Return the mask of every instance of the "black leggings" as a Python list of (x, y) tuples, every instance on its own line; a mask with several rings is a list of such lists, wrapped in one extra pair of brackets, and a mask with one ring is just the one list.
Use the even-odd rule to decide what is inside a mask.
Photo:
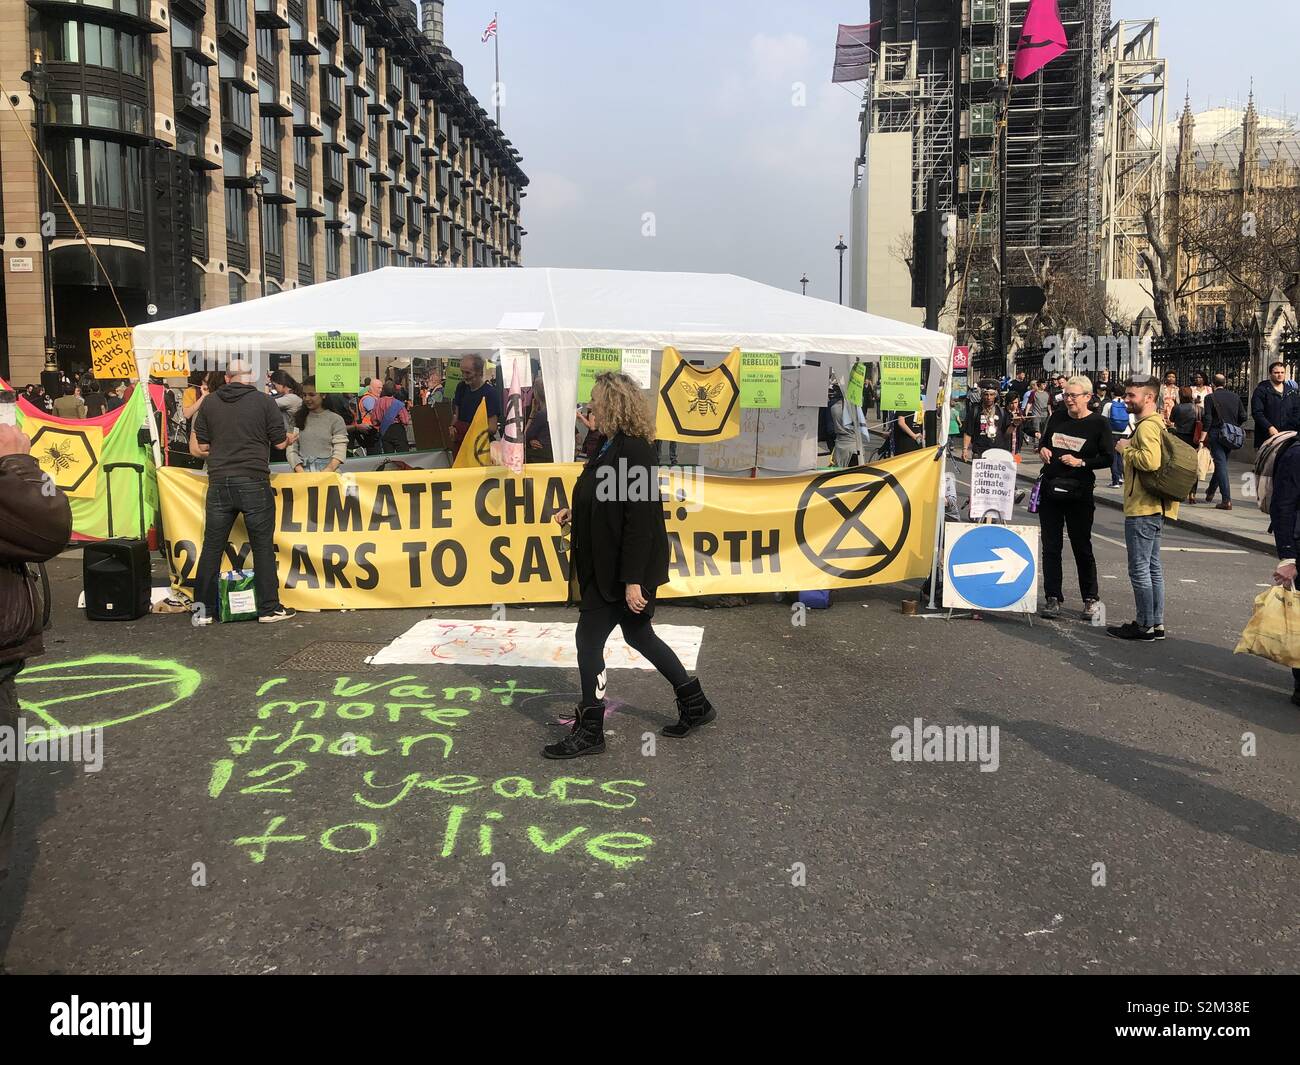
[(580, 612), (576, 630), (576, 646), (584, 706), (591, 706), (604, 697), (605, 679), (604, 645), (615, 626), (620, 627), (626, 643), (644, 657), (676, 688), (686, 684), (690, 679), (676, 653), (654, 633), (650, 617), (632, 613), (623, 602), (592, 609), (583, 608)]

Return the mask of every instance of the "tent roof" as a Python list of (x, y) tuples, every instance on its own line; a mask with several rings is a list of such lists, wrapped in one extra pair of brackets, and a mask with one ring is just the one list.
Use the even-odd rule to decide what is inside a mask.
[(505, 348), (571, 349), (588, 346), (661, 348), (670, 344), (684, 351), (799, 351), (875, 358), (885, 354), (923, 355), (950, 364), (952, 337), (727, 274), (540, 268), (486, 268), (452, 269), (391, 267), (134, 327), (136, 352), (164, 350), (239, 350), (254, 342), (265, 351), (313, 351), (316, 331), (358, 332), (362, 354), (434, 355)]

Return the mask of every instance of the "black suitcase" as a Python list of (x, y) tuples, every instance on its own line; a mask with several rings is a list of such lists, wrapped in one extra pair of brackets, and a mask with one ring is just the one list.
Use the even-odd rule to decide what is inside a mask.
[[(133, 463), (111, 463), (103, 467), (106, 484), (109, 539), (88, 545), (83, 550), (83, 579), (87, 619), (106, 621), (133, 620), (151, 613), (151, 567), (144, 520), (143, 466)], [(114, 537), (112, 520), (111, 472), (121, 466), (135, 470), (139, 482), (141, 526), (139, 538)]]

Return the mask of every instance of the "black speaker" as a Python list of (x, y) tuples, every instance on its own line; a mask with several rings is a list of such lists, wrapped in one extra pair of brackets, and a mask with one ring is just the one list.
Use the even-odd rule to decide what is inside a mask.
[[(150, 613), (152, 580), (148, 545), (145, 536), (143, 481), (143, 466), (130, 463), (110, 463), (103, 468), (106, 485), (109, 539), (86, 546), (83, 550), (83, 579), (86, 615), (89, 620), (108, 621), (133, 620)], [(140, 538), (114, 537), (112, 523), (111, 472), (120, 467), (134, 469), (139, 480), (140, 502)]]

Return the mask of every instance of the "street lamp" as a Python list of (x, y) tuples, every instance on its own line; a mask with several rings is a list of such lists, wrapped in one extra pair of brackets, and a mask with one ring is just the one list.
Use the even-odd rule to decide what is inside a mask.
[(802, 294), (806, 296), (806, 290), (809, 280), (805, 271), (798, 280), (802, 287)]
[(58, 370), (55, 336), (53, 283), (50, 256), (50, 242), (53, 228), (50, 224), (49, 197), (45, 167), (45, 108), (47, 101), (48, 79), (41, 48), (32, 51), (32, 69), (21, 74), (21, 79), (29, 84), (29, 94), (34, 104), (36, 134), (38, 208), (40, 215), (40, 230), (43, 286), (45, 290), (44, 310), (45, 340), (45, 370)]
[(252, 188), (257, 204), (260, 270), (259, 277), (259, 295), (263, 297), (267, 294), (266, 283), (266, 262), (263, 215), (264, 189), (270, 180), (259, 168), (252, 176)]
[(843, 300), (843, 261), (844, 253), (847, 249), (847, 245), (843, 241), (842, 233), (834, 250), (838, 251), (839, 259), (839, 302), (842, 306)]

